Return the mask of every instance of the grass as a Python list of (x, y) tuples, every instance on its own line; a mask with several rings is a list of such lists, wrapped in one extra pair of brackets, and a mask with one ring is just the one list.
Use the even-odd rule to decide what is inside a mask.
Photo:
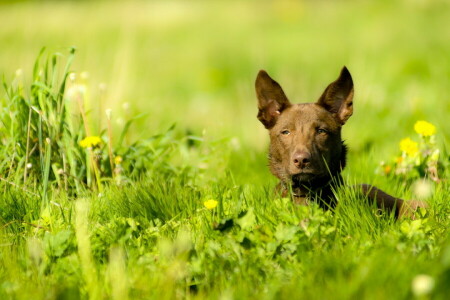
[[(0, 299), (198, 299), (291, 298), (334, 299), (365, 298), (369, 299), (392, 298), (445, 299), (449, 293), (450, 259), (448, 181), (448, 90), (449, 12), (445, 1), (310, 2), (196, 1), (188, 4), (180, 1), (83, 1), (25, 1), (1, 3), (0, 64), (4, 87), (0, 100), (0, 191)], [(437, 127), (435, 148), (441, 149), (439, 168), (441, 182), (431, 183), (430, 208), (416, 219), (396, 221), (389, 215), (378, 216), (349, 186), (336, 191), (340, 203), (335, 211), (324, 211), (316, 206), (299, 207), (273, 193), (276, 181), (266, 168), (267, 133), (257, 121), (253, 82), (258, 70), (264, 68), (279, 81), (292, 101), (313, 101), (337, 75), (343, 64), (349, 68), (355, 81), (355, 113), (342, 131), (350, 150), (349, 163), (343, 175), (348, 183), (368, 182), (405, 199), (416, 197), (419, 174), (411, 170), (402, 176), (379, 174), (380, 160), (389, 162), (399, 153), (398, 142), (407, 135), (417, 139), (412, 127), (417, 120), (426, 119)], [(218, 201), (217, 207), (208, 210), (203, 203), (210, 199)]]

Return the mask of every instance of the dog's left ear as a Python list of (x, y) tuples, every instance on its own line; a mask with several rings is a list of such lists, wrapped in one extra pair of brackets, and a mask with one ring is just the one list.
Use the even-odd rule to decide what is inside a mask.
[(344, 124), (353, 113), (353, 93), (354, 95), (353, 81), (350, 73), (346, 67), (344, 66), (337, 80), (328, 85), (322, 95), (316, 103), (320, 105), (332, 113), (341, 124)]

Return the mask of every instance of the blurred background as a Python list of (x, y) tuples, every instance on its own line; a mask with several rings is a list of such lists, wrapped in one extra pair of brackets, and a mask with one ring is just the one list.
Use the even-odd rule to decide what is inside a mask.
[[(351, 71), (355, 85), (355, 113), (344, 128), (343, 135), (351, 149), (350, 163), (358, 166), (350, 174), (363, 174), (367, 167), (373, 169), (381, 159), (396, 153), (399, 139), (412, 134), (414, 121), (425, 119), (438, 127), (437, 137), (442, 144), (448, 139), (450, 102), (450, 3), (442, 0), (336, 1), (143, 1), (0, 1), (0, 72), (8, 83), (21, 75), (26, 84), (30, 82), (33, 64), (42, 47), (67, 55), (70, 45), (78, 49), (72, 69), (80, 82), (86, 86), (91, 118), (100, 121), (106, 108), (111, 108), (116, 130), (120, 130), (127, 118), (142, 113), (146, 114), (133, 125), (131, 132), (135, 139), (158, 133), (176, 123), (178, 129), (197, 135), (204, 135), (211, 139), (229, 138), (236, 149), (242, 149), (241, 154), (259, 166), (264, 161), (268, 139), (266, 131), (256, 118), (256, 99), (254, 91), (254, 80), (258, 71), (264, 69), (282, 85), (291, 102), (309, 102), (317, 99), (328, 84), (335, 79), (344, 64)], [(372, 159), (361, 166), (369, 155)]]

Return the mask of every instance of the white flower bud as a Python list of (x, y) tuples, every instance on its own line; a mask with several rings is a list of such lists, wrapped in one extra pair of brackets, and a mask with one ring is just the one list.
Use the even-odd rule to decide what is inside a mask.
[(76, 73), (73, 72), (69, 74), (69, 80), (73, 82), (76, 80)]
[(82, 80), (86, 80), (89, 79), (89, 73), (87, 71), (83, 71), (80, 75), (80, 77)]
[(106, 115), (109, 121), (111, 119), (112, 111), (113, 110), (109, 108), (105, 110)]
[(425, 274), (421, 274), (414, 277), (412, 283), (412, 290), (414, 295), (418, 297), (423, 296), (428, 294), (434, 289), (435, 281), (431, 276)]

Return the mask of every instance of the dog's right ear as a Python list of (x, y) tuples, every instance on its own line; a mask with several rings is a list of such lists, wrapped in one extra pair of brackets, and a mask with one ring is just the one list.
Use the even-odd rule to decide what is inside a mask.
[(266, 71), (262, 70), (258, 73), (255, 84), (256, 92), (258, 100), (258, 109), (259, 109), (257, 117), (266, 128), (269, 129), (273, 127), (282, 111), (291, 106), (291, 104), (284, 93), (280, 85), (269, 76)]

